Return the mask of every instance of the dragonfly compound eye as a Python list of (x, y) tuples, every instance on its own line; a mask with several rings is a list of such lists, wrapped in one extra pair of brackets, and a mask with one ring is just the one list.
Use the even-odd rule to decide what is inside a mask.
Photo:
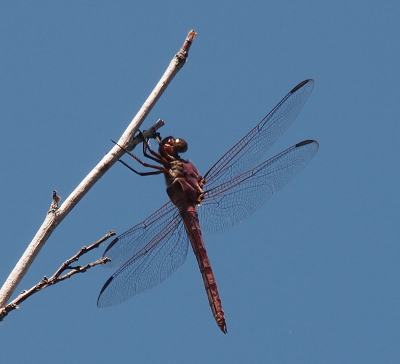
[(188, 147), (188, 145), (186, 141), (182, 139), (179, 138), (175, 139), (174, 148), (174, 150), (178, 153), (183, 153), (187, 151)]

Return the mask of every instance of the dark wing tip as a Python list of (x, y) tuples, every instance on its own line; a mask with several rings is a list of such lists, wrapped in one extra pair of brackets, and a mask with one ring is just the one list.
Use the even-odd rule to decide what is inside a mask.
[(305, 140), (301, 142), (300, 142), (295, 145), (296, 148), (299, 147), (309, 144), (314, 143), (318, 146), (319, 146), (319, 143), (315, 140)]
[(108, 251), (112, 248), (115, 243), (119, 240), (119, 237), (116, 237), (107, 247), (103, 254), (103, 256), (105, 256), (107, 252)]
[(301, 82), (293, 88), (290, 92), (290, 93), (294, 93), (295, 92), (302, 87), (308, 83), (314, 83), (314, 80), (312, 79), (308, 79), (306, 80), (305, 80)]
[(100, 300), (100, 298), (102, 294), (111, 282), (112, 281), (114, 277), (112, 275), (106, 282), (102, 288), (98, 297), (97, 304), (98, 307), (105, 307), (105, 305), (101, 305), (99, 304)]

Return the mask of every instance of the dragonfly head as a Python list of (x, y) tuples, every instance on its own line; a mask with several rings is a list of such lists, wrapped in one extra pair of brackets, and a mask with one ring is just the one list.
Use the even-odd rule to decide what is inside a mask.
[(186, 141), (182, 139), (178, 138), (174, 138), (170, 136), (165, 138), (161, 141), (161, 143), (159, 148), (160, 154), (162, 150), (171, 156), (178, 156), (179, 153), (183, 153), (187, 151), (188, 147), (188, 145)]

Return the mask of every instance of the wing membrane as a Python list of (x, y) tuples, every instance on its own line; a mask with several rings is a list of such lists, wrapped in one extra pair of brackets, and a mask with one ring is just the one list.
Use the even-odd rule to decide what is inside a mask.
[(218, 186), (206, 191), (204, 200), (197, 210), (198, 211), (201, 227), (205, 232), (211, 233), (215, 233), (224, 231), (233, 225), (248, 218), (278, 190), (291, 180), (308, 162), (314, 155), (318, 149), (317, 141), (307, 140), (291, 147), (254, 168)]
[(227, 181), (236, 177), (253, 166), (257, 160), (263, 156), (283, 133), (292, 123), (306, 102), (314, 86), (314, 81), (310, 79), (302, 82), (295, 87), (272, 109), (270, 113), (230, 150), (208, 171), (204, 177), (206, 182), (206, 189), (210, 189)]
[(104, 266), (111, 268), (118, 268), (127, 261), (128, 258), (138, 254), (141, 250), (145, 250), (147, 245), (152, 241), (156, 240), (157, 236), (161, 236), (163, 231), (178, 212), (174, 205), (170, 202), (168, 202), (146, 219), (120, 235), (111, 242), (106, 249), (103, 255), (112, 259), (113, 260)]
[(101, 290), (97, 303), (99, 307), (106, 307), (123, 302), (131, 297), (152, 287), (166, 279), (185, 261), (187, 254), (188, 238), (181, 219), (177, 209), (169, 202), (147, 219), (118, 237), (109, 245), (104, 254), (112, 259), (111, 266), (120, 268), (110, 277)]

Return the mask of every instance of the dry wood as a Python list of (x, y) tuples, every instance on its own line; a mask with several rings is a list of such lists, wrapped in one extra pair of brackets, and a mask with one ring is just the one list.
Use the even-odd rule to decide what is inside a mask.
[[(58, 209), (59, 198), (56, 192), (53, 195), (53, 201), (44, 221), (28, 247), (7, 279), (0, 291), (0, 308), (6, 305), (7, 302), (26, 273), (43, 246), (55, 229), (75, 206), (98, 180), (109, 170), (114, 163), (118, 161), (125, 152), (119, 147), (116, 144), (101, 160), (76, 188)], [(185, 64), (189, 49), (196, 35), (195, 31), (191, 30), (188, 34), (180, 50), (173, 58), (164, 74), (132, 121), (117, 142), (127, 150), (132, 150), (136, 143), (140, 142), (141, 138), (134, 138), (134, 135), (164, 91), (177, 73)], [(153, 126), (153, 131), (164, 124), (161, 120)], [(145, 137), (150, 136), (151, 130), (148, 136), (145, 132)]]
[[(98, 241), (87, 247), (82, 247), (79, 252), (63, 263), (60, 267), (50, 278), (44, 277), (41, 281), (31, 288), (22, 292), (11, 302), (4, 307), (0, 309), (0, 321), (2, 321), (7, 314), (12, 311), (19, 308), (19, 305), (29, 297), (43, 289), (60, 282), (78, 273), (84, 273), (89, 269), (97, 265), (103, 264), (111, 260), (107, 257), (103, 257), (94, 262), (87, 264), (84, 266), (71, 266), (72, 263), (78, 261), (80, 257), (92, 250), (99, 247), (102, 242), (117, 234), (111, 230), (110, 232)], [(66, 270), (70, 271), (62, 275)]]

